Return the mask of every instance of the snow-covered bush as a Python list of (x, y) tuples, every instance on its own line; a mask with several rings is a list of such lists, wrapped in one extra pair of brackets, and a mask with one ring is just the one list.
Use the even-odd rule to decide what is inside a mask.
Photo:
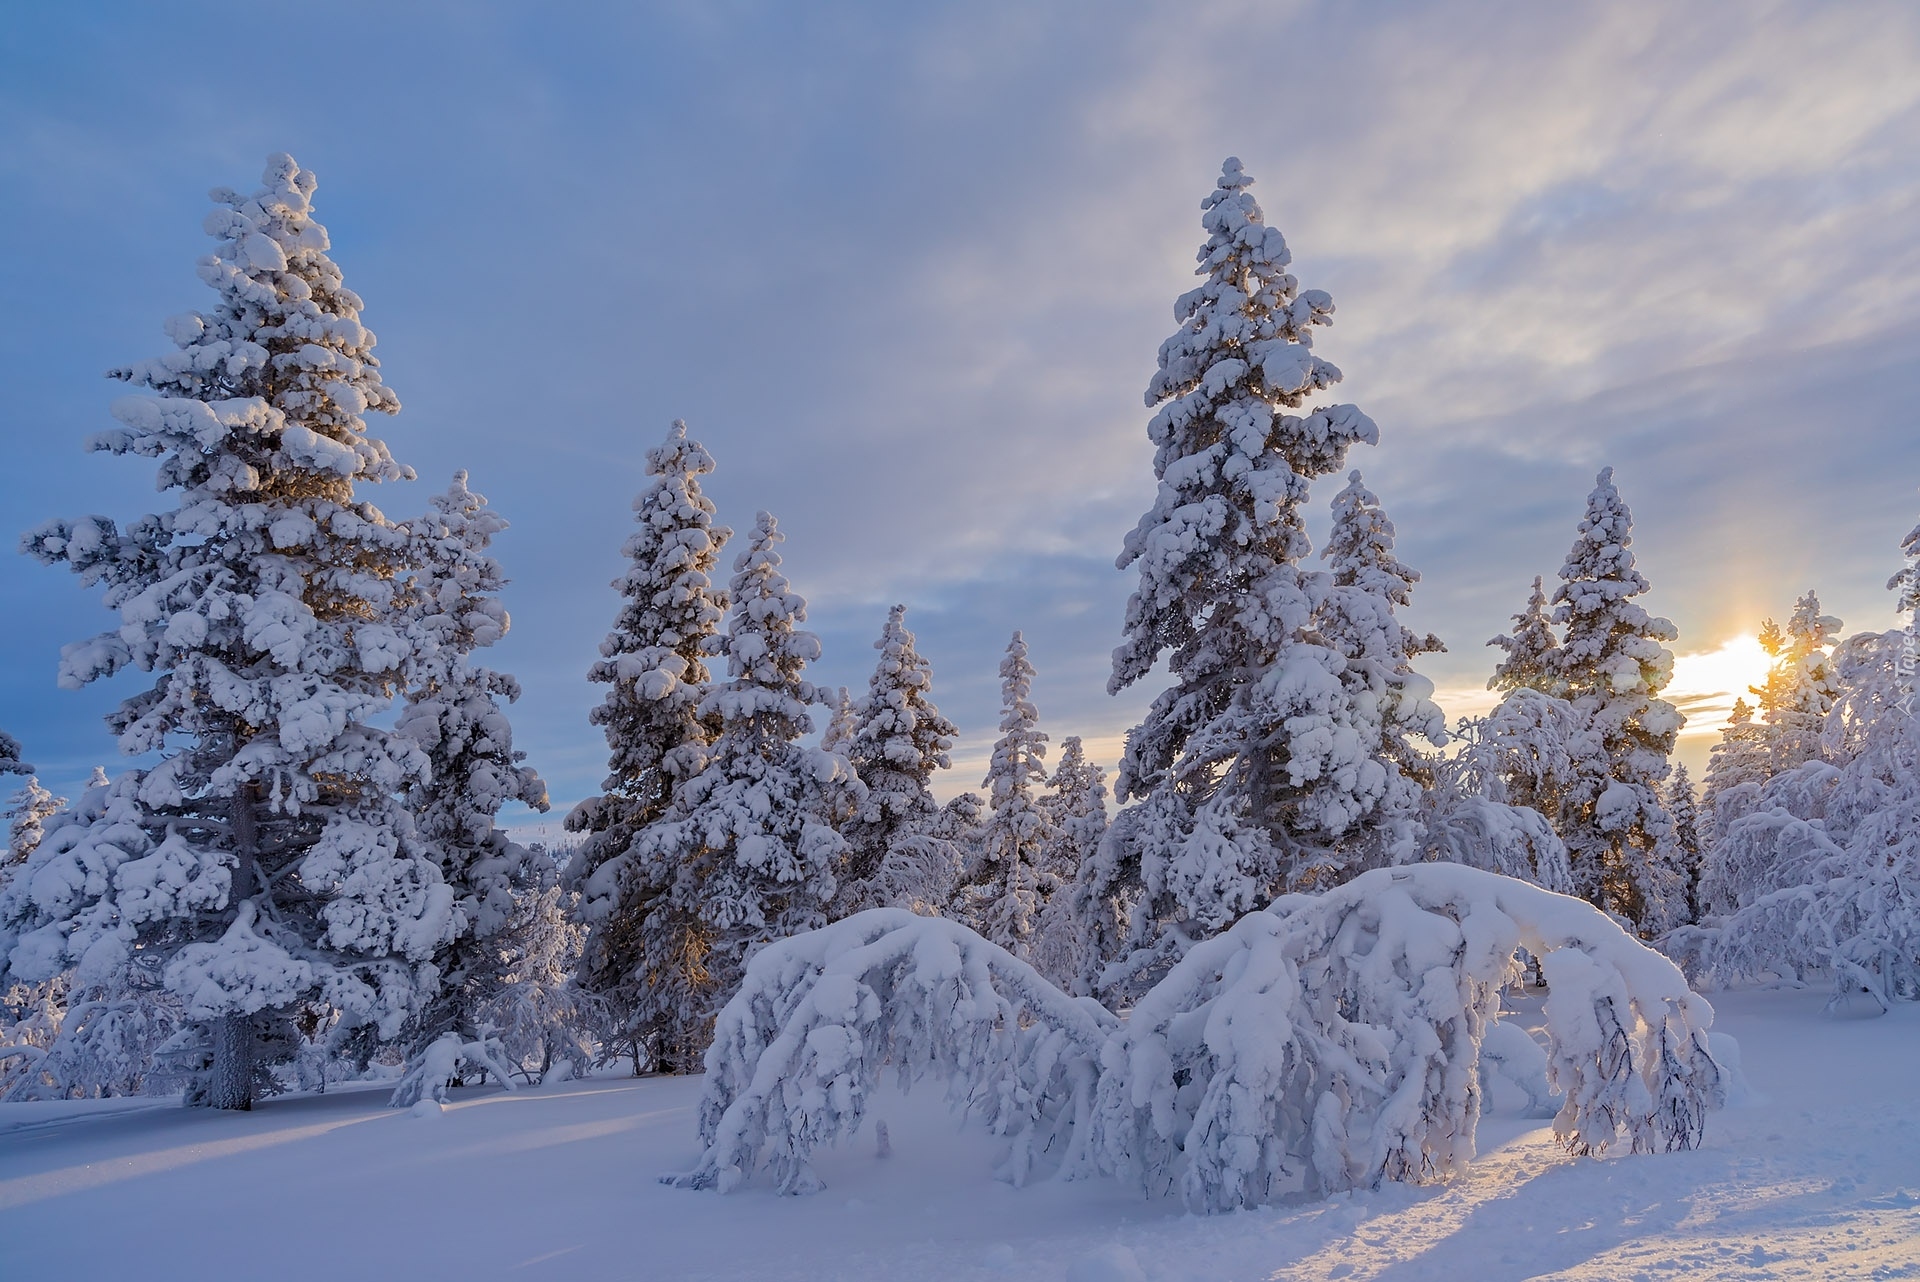
[(515, 1089), (512, 1069), (490, 1028), (482, 1028), (476, 1037), (464, 1040), (458, 1032), (445, 1033), (427, 1046), (414, 1060), (412, 1068), (403, 1075), (390, 1098), (390, 1106), (398, 1108), (410, 1107), (425, 1100), (442, 1103), (446, 1101), (448, 1088), (458, 1080), (462, 1066), (470, 1064), (483, 1069), (508, 1091)]
[(1547, 980), (1548, 1080), (1564, 1099), (1554, 1130), (1569, 1152), (1661, 1151), (1697, 1145), (1707, 1111), (1722, 1102), (1721, 1074), (1707, 1046), (1712, 1011), (1673, 966), (1588, 903), (1499, 875), (1441, 863), (1375, 870), (1326, 893), (1286, 895), (1213, 939), (1196, 942), (1122, 1022), (1088, 998), (1070, 999), (1017, 959), (954, 923), (879, 909), (768, 947), (752, 962), (743, 989), (721, 1014), (701, 1117), (702, 1159), (682, 1186), (735, 1188), (765, 1160), (784, 1193), (819, 1187), (807, 1161), (814, 1148), (853, 1133), (884, 1064), (895, 1063), (905, 1079), (944, 1075), (955, 1100), (1014, 1141), (1006, 1175), (1018, 1181), (1034, 1173), (1041, 1151), (1057, 1152), (1059, 1176), (1111, 1172), (1155, 1194), (1177, 1191), (1196, 1212), (1257, 1205), (1283, 1195), (1447, 1178), (1472, 1156), (1481, 1101), (1480, 1050), (1522, 948), (1538, 959)]
[(1083, 1148), (1101, 1044), (1118, 1022), (1091, 1000), (1068, 998), (1024, 962), (958, 923), (895, 909), (874, 909), (766, 947), (750, 962), (740, 990), (721, 1013), (707, 1058), (708, 1084), (700, 1115), (701, 1161), (692, 1171), (669, 1179), (683, 1187), (733, 1189), (765, 1162), (781, 1193), (813, 1192), (821, 1186), (808, 1161), (814, 1149), (854, 1134), (884, 1067), (892, 1065), (905, 1083), (933, 1073), (946, 1078), (951, 1101), (1013, 1144), (1002, 1174), (1022, 1184), (1045, 1152), (1057, 1151), (1062, 1174), (1087, 1170)]
[(155, 1051), (179, 1029), (181, 1004), (166, 991), (151, 965), (108, 974), (77, 989), (71, 971), (34, 984), (15, 983), (0, 999), (0, 1101), (136, 1095), (149, 1091)]
[(576, 1076), (592, 1064), (594, 1043), (603, 1041), (610, 1017), (603, 1000), (578, 985), (574, 978), (589, 930), (577, 918), (577, 894), (551, 885), (517, 895), (512, 919), (497, 939), (501, 952), (498, 985), (480, 1011), (474, 1027), (491, 1027), (505, 1061), (530, 1080), (545, 1080), (559, 1060)]
[(1550, 989), (1546, 1010), (1551, 1082), (1565, 1098), (1554, 1131), (1572, 1153), (1597, 1152), (1623, 1142), (1637, 1152), (1693, 1147), (1707, 1111), (1721, 1102), (1718, 1074), (1705, 1042), (1713, 1014), (1673, 965), (1586, 903), (1476, 869), (1427, 864), (1372, 871), (1321, 896), (1289, 895), (1193, 950), (1135, 1007), (1125, 1028), (1105, 1046), (1096, 1127), (1105, 1165), (1155, 1191), (1176, 1187), (1196, 1211), (1256, 1205), (1291, 1191), (1321, 1192), (1447, 1177), (1473, 1156), (1481, 1094), (1473, 1066), (1521, 947), (1539, 959)]

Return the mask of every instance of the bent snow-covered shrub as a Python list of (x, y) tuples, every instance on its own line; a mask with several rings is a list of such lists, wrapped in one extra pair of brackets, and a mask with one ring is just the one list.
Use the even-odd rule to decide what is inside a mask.
[(1476, 1059), (1521, 947), (1540, 959), (1548, 984), (1549, 1080), (1564, 1099), (1555, 1132), (1574, 1153), (1597, 1152), (1625, 1139), (1636, 1152), (1692, 1147), (1708, 1109), (1719, 1102), (1719, 1073), (1706, 1047), (1712, 1008), (1690, 991), (1678, 970), (1587, 903), (1495, 874), (1444, 863), (1371, 871), (1325, 894), (1286, 896), (1194, 949), (1142, 1000), (1104, 1050), (1095, 1125), (1103, 1165), (1153, 1191), (1178, 1191), (1196, 1212), (1255, 1205), (1295, 1191), (1317, 1192), (1446, 1178), (1472, 1157), (1481, 1101)]
[(721, 1015), (702, 1115), (703, 1160), (681, 1185), (734, 1187), (766, 1156), (782, 1192), (818, 1187), (805, 1162), (813, 1146), (851, 1133), (883, 1062), (895, 1060), (906, 1078), (944, 1074), (957, 1098), (1015, 1141), (1009, 1176), (1025, 1179), (1040, 1152), (1057, 1145), (1063, 1176), (1102, 1170), (1209, 1212), (1260, 1204), (1285, 1195), (1447, 1178), (1472, 1157), (1482, 1095), (1477, 1063), (1521, 948), (1539, 959), (1546, 981), (1547, 1080), (1564, 1100), (1553, 1126), (1573, 1154), (1627, 1144), (1635, 1153), (1693, 1147), (1724, 1091), (1707, 1044), (1712, 1012), (1675, 967), (1586, 902), (1479, 869), (1436, 863), (1371, 871), (1324, 894), (1285, 896), (1188, 952), (1122, 1022), (1087, 999), (1068, 999), (1015, 959), (951, 922), (880, 909), (771, 946), (751, 965), (746, 986)]
[(947, 1079), (950, 1099), (1013, 1143), (1004, 1176), (1022, 1184), (1041, 1153), (1058, 1145), (1064, 1173), (1080, 1166), (1101, 1045), (1119, 1022), (1095, 1002), (1063, 995), (1028, 964), (953, 921), (881, 907), (770, 945), (750, 961), (742, 987), (721, 1013), (706, 1058), (708, 1083), (699, 1118), (703, 1157), (693, 1171), (667, 1179), (683, 1187), (732, 1189), (765, 1161), (781, 1193), (811, 1192), (821, 1187), (808, 1162), (813, 1149), (857, 1131), (883, 1066), (894, 1064), (904, 1085), (932, 1071)]

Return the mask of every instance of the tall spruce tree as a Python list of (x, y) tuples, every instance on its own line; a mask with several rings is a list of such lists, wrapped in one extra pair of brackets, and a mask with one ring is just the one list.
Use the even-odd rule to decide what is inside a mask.
[(999, 670), (1002, 681), (1002, 717), (984, 785), (989, 791), (990, 813), (980, 833), (977, 863), (970, 874), (970, 917), (981, 934), (1024, 960), (1029, 959), (1040, 913), (1059, 882), (1044, 864), (1055, 834), (1039, 795), (1047, 782), (1044, 760), (1048, 735), (1038, 729), (1038, 712), (1030, 698), (1034, 672), (1021, 631), (1014, 632)]
[(904, 624), (906, 606), (894, 605), (875, 648), (881, 652), (864, 698), (854, 708), (844, 750), (866, 791), (863, 803), (842, 829), (850, 854), (835, 914), (842, 915), (868, 907), (939, 904), (950, 891), (958, 858), (955, 846), (932, 832), (940, 810), (929, 789), (935, 771), (951, 767), (949, 752), (959, 733), (931, 700), (932, 665), (916, 651), (914, 634)]
[(714, 523), (715, 507), (702, 493), (699, 478), (714, 471), (714, 459), (677, 419), (662, 444), (646, 452), (650, 484), (633, 501), (637, 527), (621, 549), (629, 567), (613, 584), (624, 601), (588, 678), (609, 688), (589, 719), (603, 728), (611, 754), (602, 794), (581, 802), (566, 818), (567, 829), (585, 834), (567, 872), (567, 881), (581, 890), (580, 916), (591, 925), (580, 967), (580, 984), (606, 1004), (614, 1039), (632, 1051), (636, 1067), (646, 1058), (663, 1071), (686, 1070), (701, 1038), (711, 983), (705, 960), (713, 941), (701, 916), (666, 895), (682, 870), (646, 862), (633, 850), (636, 836), (666, 813), (677, 787), (703, 767), (714, 730), (697, 709), (711, 677), (705, 659), (715, 649), (728, 598), (711, 577), (731, 531)]
[(1340, 370), (1311, 352), (1312, 330), (1331, 322), (1332, 300), (1323, 292), (1298, 288), (1283, 235), (1266, 223), (1239, 162), (1230, 158), (1202, 209), (1207, 238), (1198, 255), (1201, 284), (1176, 303), (1177, 331), (1160, 346), (1159, 367), (1147, 391), (1159, 494), (1127, 539), (1117, 565), (1139, 572), (1108, 688), (1115, 693), (1145, 677), (1164, 656), (1173, 680), (1127, 739), (1115, 796), (1146, 801), (1142, 814), (1102, 878), (1112, 889), (1137, 885), (1136, 944), (1176, 955), (1284, 887), (1377, 805), (1385, 785), (1342, 677), (1344, 658), (1308, 634), (1329, 580), (1300, 566), (1309, 549), (1301, 512), (1311, 478), (1338, 470), (1351, 444), (1378, 439), (1373, 422), (1350, 404), (1290, 412), (1340, 380)]
[(662, 938), (664, 926), (682, 920), (696, 921), (707, 942), (700, 963), (705, 982), (688, 989), (672, 1017), (688, 1039), (686, 1054), (700, 1048), (716, 1010), (736, 987), (747, 958), (768, 942), (824, 925), (847, 849), (833, 818), (858, 801), (861, 788), (844, 756), (798, 742), (815, 729), (808, 709), (820, 696), (803, 671), (821, 653), (818, 637), (798, 626), (806, 620), (806, 603), (782, 574), (778, 545), (784, 540), (771, 513), (760, 512), (747, 548), (736, 558), (726, 636), (729, 680), (711, 686), (696, 708), (697, 716), (719, 728), (700, 771), (683, 783), (665, 814), (642, 831), (633, 849), (641, 864), (672, 875), (641, 927), (647, 938)]
[(408, 583), (400, 615), (415, 658), (408, 673), (408, 693), (395, 729), (426, 752), (430, 773), (407, 794), (419, 833), (455, 897), (464, 925), (435, 955), (442, 990), (414, 1025), (410, 1042), (417, 1051), (451, 1030), (472, 1039), (511, 972), (517, 947), (508, 936), (523, 917), (516, 901), (552, 879), (552, 859), (512, 840), (497, 824), (498, 813), (511, 800), (542, 812), (549, 808), (546, 784), (515, 748), (505, 704), (517, 701), (522, 690), (513, 677), (473, 662), (472, 653), (503, 638), (511, 620), (497, 597), (506, 582), (489, 544), (508, 524), (468, 487), (468, 476), (461, 470), (446, 491), (433, 498), (430, 513), (406, 523), (418, 568)]
[(178, 495), (177, 506), (121, 527), (105, 516), (49, 523), (24, 538), (26, 552), (103, 587), (117, 626), (63, 651), (60, 681), (71, 688), (132, 668), (155, 679), (108, 718), (124, 753), (159, 753), (157, 765), (128, 771), (56, 822), (0, 901), (0, 947), (11, 975), (32, 981), (75, 967), (77, 984), (164, 958), (164, 982), (203, 1037), (211, 1067), (206, 1099), (221, 1108), (249, 1108), (270, 1061), (290, 1054), (295, 1006), (316, 1000), (390, 1038), (437, 993), (436, 951), (461, 928), (460, 908), (398, 798), (425, 777), (426, 755), (375, 722), (416, 656), (394, 622), (394, 587), (414, 552), (409, 537), (356, 494), (357, 483), (411, 477), (367, 431), (361, 415), (400, 408), (381, 377), (359, 298), (344, 286), (312, 207), (315, 177), (284, 154), (270, 159), (261, 189), (246, 197), (221, 189), (205, 226), (217, 243), (198, 271), (218, 297), (211, 309), (166, 322), (175, 351), (112, 373), (156, 394), (123, 398), (112, 407), (121, 425), (89, 440), (92, 450), (158, 459), (158, 487)]
[(1671, 677), (1673, 655), (1662, 643), (1678, 636), (1672, 622), (1651, 615), (1633, 599), (1650, 590), (1631, 553), (1631, 515), (1606, 468), (1599, 474), (1554, 597), (1554, 621), (1566, 630), (1556, 665), (1567, 698), (1584, 730), (1572, 777), (1559, 803), (1556, 826), (1568, 849), (1576, 890), (1601, 907), (1625, 917), (1646, 934), (1657, 934), (1673, 922), (1684, 885), (1676, 883), (1672, 823), (1659, 794), (1684, 716), (1657, 696)]

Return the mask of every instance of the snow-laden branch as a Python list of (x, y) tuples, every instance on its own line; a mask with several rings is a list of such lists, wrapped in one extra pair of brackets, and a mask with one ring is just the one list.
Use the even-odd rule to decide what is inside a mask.
[(702, 1161), (677, 1184), (732, 1189), (766, 1161), (782, 1193), (820, 1187), (807, 1162), (814, 1148), (853, 1133), (884, 1063), (896, 1063), (904, 1080), (944, 1075), (954, 1099), (1014, 1141), (1007, 1177), (1024, 1181), (1042, 1151), (1060, 1153), (1059, 1175), (1108, 1172), (1207, 1212), (1261, 1204), (1281, 1195), (1444, 1179), (1472, 1158), (1481, 1098), (1479, 1055), (1521, 948), (1539, 959), (1547, 982), (1548, 1080), (1564, 1100), (1553, 1127), (1568, 1151), (1583, 1155), (1624, 1143), (1637, 1153), (1693, 1147), (1723, 1094), (1721, 1072), (1707, 1049), (1712, 1012), (1674, 966), (1588, 903), (1480, 869), (1432, 863), (1372, 871), (1321, 895), (1288, 895), (1190, 950), (1122, 1022), (1089, 1000), (1067, 998), (1020, 961), (953, 922), (878, 909), (768, 947), (750, 965), (745, 986), (720, 1015), (701, 1120)]
[(934, 1071), (947, 1079), (950, 1100), (1013, 1142), (1004, 1175), (1022, 1184), (1040, 1155), (1058, 1143), (1064, 1174), (1081, 1169), (1100, 1047), (1119, 1022), (1092, 1000), (1067, 997), (1022, 961), (958, 923), (882, 907), (767, 946), (749, 963), (742, 988), (721, 1012), (707, 1057), (708, 1083), (699, 1121), (704, 1154), (694, 1170), (666, 1179), (682, 1187), (732, 1189), (765, 1161), (782, 1193), (811, 1192), (821, 1187), (808, 1162), (812, 1151), (857, 1131), (884, 1064), (894, 1064), (904, 1084)]
[(1478, 1052), (1521, 947), (1539, 957), (1548, 983), (1549, 1080), (1565, 1100), (1553, 1126), (1572, 1153), (1599, 1152), (1624, 1137), (1636, 1152), (1690, 1147), (1698, 1141), (1705, 1113), (1720, 1102), (1719, 1072), (1706, 1048), (1712, 1012), (1673, 966), (1588, 903), (1481, 870), (1436, 863), (1372, 871), (1322, 895), (1289, 895), (1195, 948), (1142, 1000), (1104, 1050), (1095, 1126), (1102, 1165), (1155, 1191), (1179, 1191), (1196, 1212), (1256, 1205), (1290, 1191), (1328, 1192), (1394, 1180), (1422, 1182), (1448, 1177), (1472, 1157), (1482, 1094), (1475, 1076)]

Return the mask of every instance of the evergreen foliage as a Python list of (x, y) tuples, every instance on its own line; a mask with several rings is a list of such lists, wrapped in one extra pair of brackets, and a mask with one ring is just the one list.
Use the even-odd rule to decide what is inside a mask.
[(1278, 229), (1267, 225), (1239, 161), (1230, 158), (1202, 208), (1207, 239), (1198, 253), (1200, 284), (1176, 303), (1177, 331), (1163, 343), (1147, 396), (1159, 489), (1153, 505), (1127, 537), (1118, 565), (1139, 572), (1108, 687), (1115, 693), (1146, 676), (1164, 656), (1173, 680), (1128, 739), (1115, 786), (1118, 801), (1139, 800), (1151, 808), (1153, 840), (1127, 844), (1102, 880), (1137, 887), (1135, 943), (1170, 956), (1217, 930), (1320, 862), (1329, 845), (1372, 812), (1386, 791), (1387, 775), (1368, 755), (1372, 741), (1342, 680), (1344, 658), (1309, 633), (1329, 578), (1300, 568), (1309, 549), (1302, 514), (1310, 480), (1340, 468), (1352, 443), (1378, 439), (1372, 420), (1348, 404), (1291, 412), (1340, 379), (1340, 371), (1311, 352), (1312, 329), (1331, 323), (1332, 301), (1324, 292), (1302, 289), (1286, 269), (1292, 257)]
[(950, 892), (960, 855), (953, 843), (932, 832), (941, 810), (929, 790), (935, 771), (951, 767), (949, 752), (959, 733), (931, 700), (932, 665), (916, 651), (914, 634), (905, 627), (905, 605), (894, 605), (875, 648), (881, 652), (864, 698), (853, 707), (845, 741), (833, 746), (845, 752), (865, 790), (865, 800), (842, 828), (850, 853), (836, 912), (840, 916), (869, 907), (938, 906)]
[(441, 976), (440, 993), (410, 1029), (409, 1044), (418, 1051), (448, 1032), (477, 1037), (484, 1011), (506, 981), (517, 898), (552, 880), (551, 860), (510, 839), (495, 823), (502, 806), (513, 800), (541, 813), (548, 809), (547, 786), (513, 746), (513, 732), (503, 704), (518, 700), (521, 687), (513, 677), (472, 662), (473, 651), (502, 639), (511, 622), (497, 595), (506, 583), (498, 563), (488, 552), (492, 537), (507, 525), (468, 484), (464, 470), (432, 502), (431, 512), (406, 524), (418, 566), (403, 595), (400, 616), (417, 660), (410, 665), (408, 694), (395, 729), (426, 753), (429, 774), (410, 789), (407, 799), (422, 839), (454, 894), (464, 925), (434, 956)]
[(1631, 515), (1606, 468), (1599, 474), (1554, 597), (1554, 621), (1565, 629), (1556, 667), (1567, 699), (1582, 729), (1572, 772), (1558, 806), (1557, 829), (1568, 847), (1577, 891), (1601, 907), (1620, 914), (1651, 936), (1676, 923), (1685, 887), (1678, 879), (1671, 821), (1659, 794), (1684, 716), (1657, 696), (1671, 677), (1673, 655), (1662, 643), (1678, 636), (1670, 621), (1649, 615), (1634, 599), (1650, 589), (1631, 552)]
[(1034, 672), (1022, 634), (1014, 632), (999, 670), (1002, 683), (1002, 715), (989, 769), (983, 784), (989, 791), (990, 814), (980, 832), (977, 862), (969, 873), (970, 919), (984, 937), (1025, 961), (1029, 961), (1041, 911), (1059, 884), (1045, 863), (1056, 834), (1039, 795), (1046, 784), (1044, 760), (1048, 735), (1038, 729), (1038, 713), (1030, 698)]
[(632, 849), (641, 866), (671, 874), (641, 927), (650, 947), (659, 939), (674, 947), (673, 927), (684, 921), (701, 952), (680, 954), (687, 985), (672, 989), (647, 976), (683, 1041), (686, 1057), (709, 1037), (713, 1011), (732, 993), (747, 959), (768, 942), (825, 924), (848, 848), (834, 826), (835, 817), (861, 802), (863, 790), (845, 757), (798, 742), (814, 730), (808, 708), (819, 696), (802, 672), (821, 653), (817, 636), (802, 629), (807, 607), (781, 572), (780, 533), (772, 514), (761, 512), (731, 581), (726, 646), (729, 680), (712, 685), (694, 710), (699, 719), (718, 728), (701, 769), (680, 787), (666, 813), (643, 830)]
[(605, 1003), (614, 1039), (664, 1071), (683, 1071), (696, 1062), (712, 985), (705, 959), (712, 946), (711, 932), (696, 912), (681, 907), (694, 897), (690, 890), (675, 898), (668, 893), (685, 871), (670, 864), (648, 864), (634, 849), (637, 836), (666, 814), (677, 788), (704, 766), (715, 728), (698, 713), (728, 596), (711, 578), (730, 530), (714, 523), (715, 508), (702, 492), (699, 478), (714, 471), (714, 459), (677, 419), (662, 444), (646, 452), (650, 484), (633, 501), (637, 527), (621, 550), (629, 566), (613, 584), (623, 603), (588, 678), (609, 688), (589, 719), (604, 730), (611, 755), (601, 795), (582, 801), (566, 818), (567, 829), (586, 834), (567, 870), (567, 882), (581, 890), (580, 916), (592, 926), (580, 968), (580, 984)]
[(397, 411), (400, 402), (382, 381), (359, 298), (344, 286), (312, 207), (315, 178), (284, 154), (270, 159), (261, 189), (246, 197), (222, 189), (205, 227), (217, 243), (198, 271), (218, 297), (212, 309), (166, 322), (175, 351), (112, 373), (155, 394), (116, 401), (117, 427), (89, 440), (91, 450), (157, 459), (159, 489), (178, 495), (176, 506), (121, 527), (106, 517), (50, 522), (24, 538), (25, 551), (103, 588), (117, 626), (63, 651), (60, 682), (71, 688), (132, 668), (155, 678), (108, 719), (124, 753), (160, 753), (160, 763), (94, 789), (56, 823), (0, 897), (0, 951), (13, 978), (34, 982), (73, 968), (76, 989), (112, 985), (134, 957), (163, 963), (162, 980), (197, 1030), (208, 1101), (242, 1109), (272, 1081), (263, 1068), (298, 1042), (289, 1025), (297, 1004), (316, 999), (337, 1012), (344, 1026), (391, 1038), (436, 995), (440, 977), (432, 958), (463, 926), (462, 912), (399, 798), (426, 778), (425, 754), (375, 723), (418, 656), (394, 621), (396, 583), (411, 569), (412, 540), (355, 493), (357, 484), (411, 477), (365, 429), (363, 413)]

